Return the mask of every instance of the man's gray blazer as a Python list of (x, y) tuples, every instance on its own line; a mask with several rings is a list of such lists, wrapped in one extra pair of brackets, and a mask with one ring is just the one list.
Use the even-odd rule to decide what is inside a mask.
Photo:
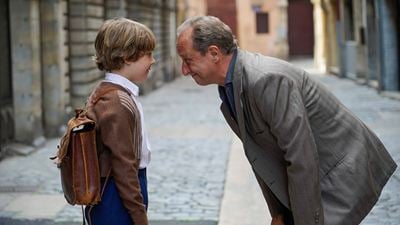
[(246, 155), (256, 175), (272, 215), (278, 214), (281, 210), (277, 201), (291, 210), (296, 225), (326, 224), (330, 225), (359, 224), (377, 201), (383, 187), (396, 168), (396, 165), (381, 142), (372, 131), (343, 105), (325, 88), (309, 77), (305, 71), (298, 69), (283, 61), (261, 55), (239, 50), (234, 70), (233, 83), (236, 112), (236, 120), (231, 116), (227, 105), (222, 104), (221, 109), (228, 123), (242, 141)]

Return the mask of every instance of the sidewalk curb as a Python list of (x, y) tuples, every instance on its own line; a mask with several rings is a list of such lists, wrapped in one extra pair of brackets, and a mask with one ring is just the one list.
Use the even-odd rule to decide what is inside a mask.
[(219, 221), (218, 225), (269, 225), (271, 221), (271, 217), (266, 204), (252, 170), (250, 165), (245, 157), (241, 142), (233, 133), (234, 137), (231, 146), (225, 183), (224, 195), (222, 199)]

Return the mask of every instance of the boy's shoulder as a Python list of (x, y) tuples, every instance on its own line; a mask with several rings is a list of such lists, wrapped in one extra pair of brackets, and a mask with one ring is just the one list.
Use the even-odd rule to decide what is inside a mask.
[(108, 110), (123, 110), (124, 108), (128, 109), (132, 113), (136, 113), (137, 110), (134, 102), (129, 92), (123, 87), (117, 84), (109, 82), (101, 82), (92, 92), (88, 99), (88, 105), (98, 108), (104, 108)]
[(130, 95), (127, 90), (122, 87), (122, 86), (109, 82), (105, 82), (103, 81), (98, 84), (93, 90), (89, 96), (87, 100), (87, 104), (89, 105), (93, 105), (97, 104), (102, 101), (114, 101), (118, 100), (119, 96), (122, 95), (128, 96)]

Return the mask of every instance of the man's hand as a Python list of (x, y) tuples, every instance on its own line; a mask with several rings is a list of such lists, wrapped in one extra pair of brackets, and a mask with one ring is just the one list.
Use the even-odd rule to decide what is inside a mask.
[(283, 216), (280, 214), (279, 215), (272, 217), (272, 220), (271, 225), (285, 225)]

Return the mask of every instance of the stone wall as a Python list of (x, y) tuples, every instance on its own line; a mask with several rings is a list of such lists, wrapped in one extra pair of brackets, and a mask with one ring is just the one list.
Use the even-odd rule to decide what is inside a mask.
[(84, 106), (86, 99), (92, 90), (103, 76), (102, 72), (98, 70), (92, 58), (95, 53), (94, 46), (93, 44), (98, 30), (104, 20), (104, 9), (103, 0), (69, 0), (69, 27), (69, 58), (70, 80), (70, 88), (71, 104), (73, 108)]
[(17, 142), (32, 143), (42, 139), (43, 131), (43, 127), (42, 120), (43, 116), (42, 103), (42, 88), (40, 44), (40, 27), (39, 4), (39, 0), (14, 0), (10, 2), (10, 21), (11, 53), (13, 102), (14, 110), (14, 128), (15, 130), (14, 137)]
[(177, 76), (178, 59), (175, 48), (176, 18), (177, 12), (176, 1), (159, 0), (41, 0), (9, 0), (1, 2), (0, 6), (2, 19), (0, 23), (0, 28), (6, 31), (0, 37), (0, 46), (4, 49), (0, 66), (1, 79), (0, 112), (0, 148), (11, 141), (37, 146), (43, 144), (46, 137), (55, 137), (60, 136), (67, 121), (73, 112), (74, 108), (84, 106), (88, 96), (93, 89), (104, 76), (103, 72), (99, 71), (92, 58), (95, 54), (94, 41), (99, 28), (106, 19), (117, 17), (126, 17), (145, 24), (154, 31), (157, 41), (157, 46), (154, 53), (157, 62), (148, 81), (142, 85), (142, 94), (147, 93), (169, 81)]

